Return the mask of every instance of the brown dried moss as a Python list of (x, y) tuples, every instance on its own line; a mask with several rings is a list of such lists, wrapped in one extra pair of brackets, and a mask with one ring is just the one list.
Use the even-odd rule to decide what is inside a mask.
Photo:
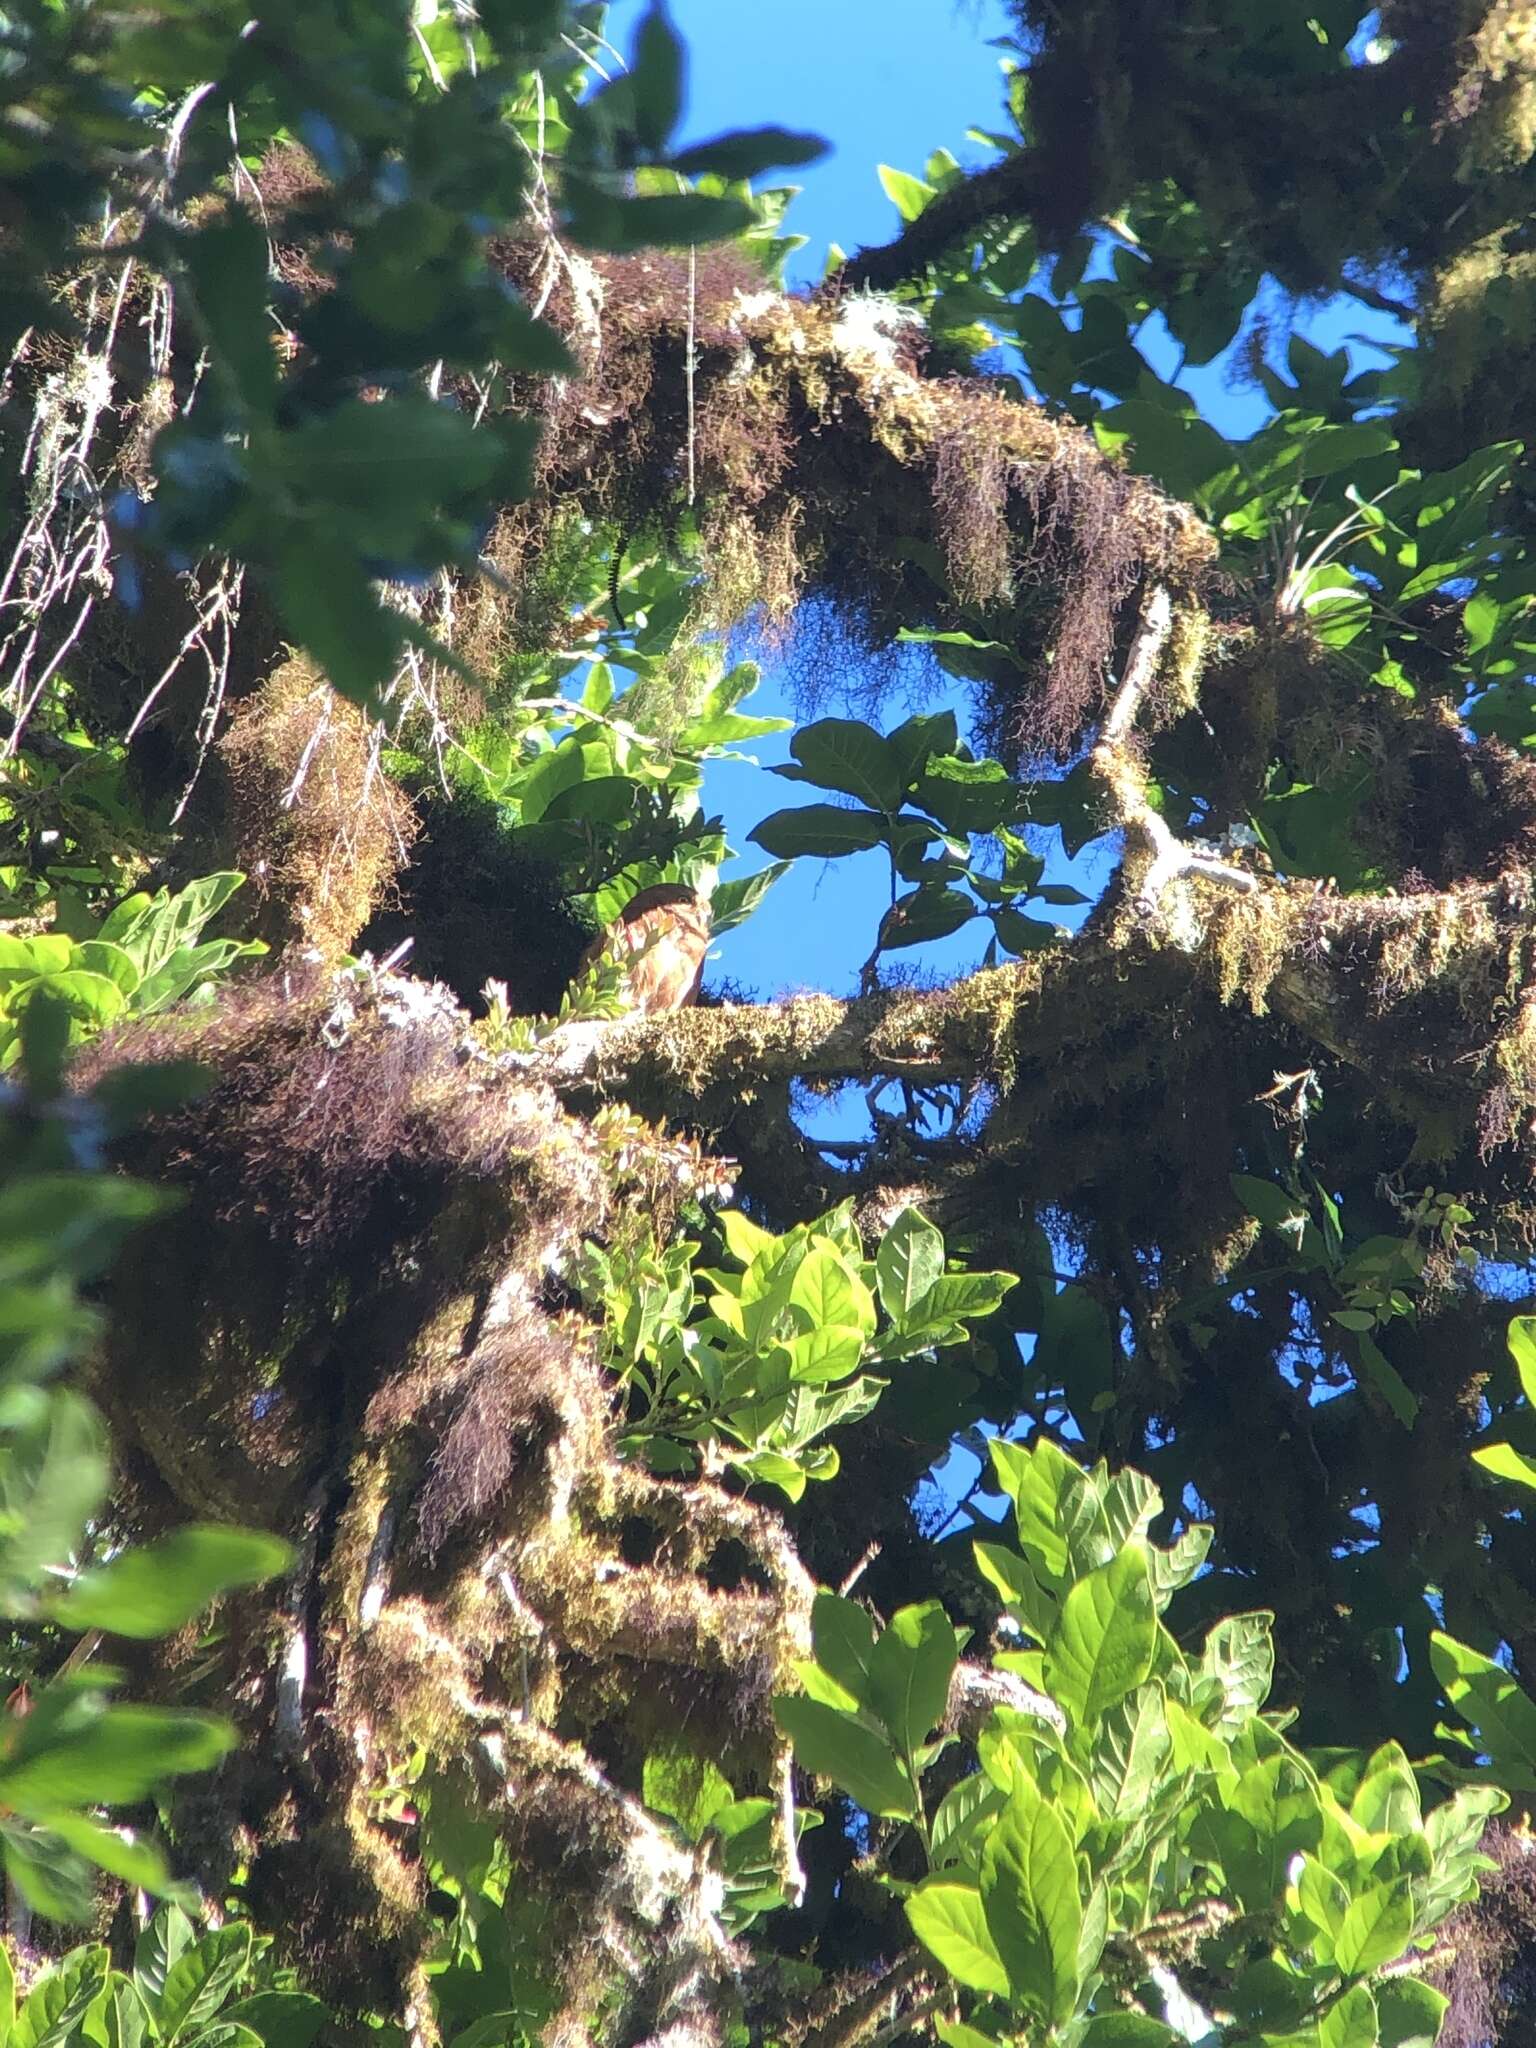
[[(128, 1162), (182, 1189), (188, 1200), (117, 1286), (98, 1386), (139, 1483), (123, 1512), (148, 1527), (194, 1512), (261, 1519), (295, 1539), (299, 1559), (290, 1584), (229, 1609), (220, 1643), (221, 1681), (242, 1714), (246, 1740), (223, 1788), (224, 1850), (206, 1814), (194, 1830), (209, 1877), (227, 1876), (232, 1832), (249, 1837), (249, 1903), (277, 1923), (314, 1980), (347, 2010), (386, 2009), (413, 1994), (430, 1940), (417, 1847), (381, 1799), (423, 1750), (440, 1770), (459, 1768), (518, 1858), (520, 1891), (553, 1899), (576, 1883), (570, 1856), (541, 1837), (534, 1816), (583, 1810), (594, 1823), (572, 1925), (618, 1914), (633, 1937), (626, 1948), (597, 1941), (591, 1986), (664, 2003), (672, 1938), (634, 1925), (634, 1861), (663, 1841), (636, 1803), (644, 1730), (724, 1743), (766, 1787), (780, 1764), (767, 1700), (807, 1645), (811, 1587), (776, 1519), (706, 1483), (672, 1486), (616, 1459), (614, 1395), (553, 1275), (564, 1248), (601, 1229), (617, 1190), (654, 1186), (661, 1226), (705, 1166), (698, 1150), (629, 1117), (594, 1128), (562, 1111), (547, 1091), (486, 1057), (442, 990), (356, 973), (316, 979), (292, 996), (280, 980), (230, 996), (213, 1014), (141, 1027), (95, 1046), (76, 1076), (82, 1086), (131, 1061), (196, 1056), (215, 1077), (203, 1097), (153, 1120)], [(659, 1904), (692, 1898), (692, 1859), (678, 1855), (655, 1873)], [(298, 1643), (308, 1676), (295, 1712), (278, 1681)], [(156, 1276), (170, 1269), (180, 1284), (169, 1303)]]
[(416, 837), (417, 821), (411, 802), (385, 771), (379, 756), (380, 731), (357, 706), (337, 695), (304, 657), (294, 655), (239, 707), (218, 749), (227, 780), (232, 862), (245, 873), (261, 910), (260, 931), (276, 946), (297, 945), (329, 962), (350, 950), (369, 918), (385, 903)]

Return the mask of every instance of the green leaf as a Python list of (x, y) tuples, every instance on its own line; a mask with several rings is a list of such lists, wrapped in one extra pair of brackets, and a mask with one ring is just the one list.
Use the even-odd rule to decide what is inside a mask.
[(911, 801), (940, 822), (948, 831), (965, 834), (994, 832), (1007, 823), (1025, 817), (1027, 795), (997, 760), (967, 760), (951, 755), (937, 754), (930, 758), (916, 783)]
[(300, 1991), (263, 1991), (242, 2000), (229, 2008), (226, 2017), (230, 2022), (247, 2028), (259, 2038), (266, 2048), (310, 2048), (329, 2016), (327, 2006), (317, 1997)]
[(1076, 1857), (1065, 1827), (1035, 1785), (1023, 1778), (1016, 1782), (1004, 1812), (988, 1836), (983, 1855), (980, 1889), (987, 1923), (1017, 1999), (1049, 2024), (1060, 2024), (1072, 2015), (1078, 1988), (1078, 1952), (1082, 1921)]
[(955, 1632), (942, 1606), (937, 1600), (902, 1608), (894, 1616), (873, 1647), (867, 1670), (869, 1704), (881, 1719), (898, 1749), (911, 1756), (945, 1716), (950, 1684), (959, 1653)]
[(180, 251), (191, 285), (198, 318), (212, 346), (215, 361), (231, 377), (243, 402), (259, 412), (269, 411), (277, 393), (277, 362), (269, 317), (268, 241), (263, 227), (237, 203), (225, 206), (215, 218), (181, 239)]
[(950, 887), (923, 886), (900, 897), (885, 914), (880, 927), (880, 943), (883, 949), (893, 950), (946, 938), (961, 928), (979, 913), (973, 899)]
[(1430, 1633), (1431, 1664), (1450, 1702), (1476, 1729), (1481, 1747), (1486, 1751), (1503, 1782), (1512, 1790), (1536, 1790), (1536, 1705), (1508, 1671), (1474, 1649), (1440, 1632)]
[(1196, 1676), (1215, 1680), (1223, 1704), (1215, 1726), (1232, 1735), (1263, 1705), (1270, 1692), (1274, 1673), (1273, 1614), (1265, 1610), (1226, 1616), (1208, 1631)]
[(140, 1799), (170, 1777), (209, 1768), (234, 1745), (235, 1733), (225, 1721), (201, 1714), (170, 1712), (147, 1707), (125, 1706), (100, 1709), (92, 1718), (0, 1769), (0, 1801), (15, 1811), (45, 1821), (56, 1811), (88, 1804), (120, 1804)]
[(1413, 1976), (1400, 1976), (1383, 1981), (1374, 1986), (1378, 2017), (1381, 2048), (1434, 2048), (1449, 2001), (1446, 1995)]
[(870, 849), (882, 843), (886, 821), (876, 813), (815, 803), (802, 808), (777, 811), (761, 822), (747, 837), (774, 858), (835, 858)]
[(1272, 1183), (1247, 1174), (1233, 1173), (1229, 1177), (1234, 1193), (1250, 1215), (1288, 1240), (1294, 1249), (1300, 1224), (1306, 1219), (1306, 1207), (1296, 1196)]
[(925, 181), (881, 163), (878, 167), (878, 175), (883, 189), (900, 213), (903, 221), (909, 222), (917, 218), (936, 195), (936, 189)]
[(1063, 1601), (1057, 1628), (1046, 1648), (1046, 1690), (1062, 1705), (1078, 1730), (1088, 1735), (1107, 1711), (1148, 1678), (1156, 1651), (1157, 1627), (1145, 1546), (1137, 1541), (1128, 1545), (1110, 1562), (1078, 1580)]
[(1377, 2048), (1378, 2040), (1377, 2010), (1371, 1987), (1357, 1983), (1332, 2005), (1320, 2018), (1316, 2031), (1318, 2048)]
[(868, 1669), (876, 1638), (872, 1618), (859, 1603), (823, 1590), (817, 1594), (812, 1607), (812, 1637), (817, 1661), (848, 1697), (861, 1706), (872, 1704)]
[(861, 1280), (831, 1243), (813, 1242), (791, 1280), (788, 1293), (789, 1305), (800, 1309), (810, 1318), (810, 1330), (850, 1328), (872, 1335), (876, 1321), (874, 1301)]
[(789, 871), (789, 861), (777, 861), (753, 875), (718, 885), (710, 904), (710, 923), (712, 935), (717, 937), (741, 925), (754, 913), (776, 881)]
[(1334, 1943), (1334, 1964), (1347, 1978), (1363, 1978), (1401, 1954), (1413, 1933), (1414, 1911), (1406, 1886), (1376, 1886), (1351, 1902)]
[(731, 1785), (714, 1763), (679, 1741), (649, 1751), (643, 1764), (642, 1795), (646, 1806), (677, 1821), (690, 1842), (699, 1842), (716, 1814), (735, 1800)]
[(756, 209), (741, 200), (710, 197), (698, 192), (653, 194), (634, 198), (618, 197), (568, 173), (562, 185), (572, 238), (584, 246), (602, 252), (621, 254), (648, 246), (681, 248), (733, 239), (757, 224)]
[(1510, 1321), (1507, 1337), (1508, 1349), (1515, 1366), (1526, 1401), (1536, 1408), (1536, 1316), (1517, 1316)]
[(252, 1930), (248, 1923), (236, 1921), (208, 1933), (181, 1954), (167, 1971), (156, 2014), (162, 2041), (168, 2045), (204, 2026), (224, 2003), (251, 1964)]
[(1536, 1461), (1519, 1452), (1507, 1443), (1498, 1443), (1473, 1450), (1472, 1457), (1475, 1462), (1501, 1479), (1536, 1488)]
[(628, 77), (633, 100), (636, 133), (650, 151), (662, 151), (681, 115), (684, 86), (685, 58), (682, 44), (668, 20), (664, 8), (653, 0), (637, 29)]
[(919, 1308), (944, 1273), (945, 1253), (943, 1234), (914, 1207), (905, 1207), (884, 1234), (876, 1254), (876, 1279), (880, 1302), (899, 1332), (917, 1320)]
[(1005, 1998), (1011, 1995), (1010, 1979), (988, 1924), (978, 1889), (951, 1882), (926, 1882), (905, 1901), (908, 1921), (920, 1942), (957, 1982), (972, 1990)]
[(103, 1871), (138, 1889), (161, 1894), (171, 1889), (173, 1880), (164, 1858), (152, 1841), (132, 1839), (81, 1814), (54, 1813), (48, 1824), (51, 1832)]
[(936, 2036), (948, 2048), (1003, 2048), (997, 2040), (962, 2022), (937, 2017), (933, 2023)]
[(1351, 422), (1316, 428), (1306, 436), (1301, 449), (1301, 473), (1308, 477), (1320, 477), (1360, 466), (1375, 457), (1395, 451), (1397, 443), (1390, 426), (1377, 422)]
[(224, 1525), (190, 1525), (80, 1575), (60, 1597), (48, 1603), (48, 1612), (59, 1625), (78, 1630), (96, 1627), (112, 1634), (144, 1640), (168, 1634), (204, 1612), (218, 1594), (232, 1587), (257, 1584), (284, 1570), (291, 1557), (291, 1547), (276, 1537)]
[(712, 174), (731, 182), (752, 179), (777, 166), (796, 167), (814, 162), (827, 153), (828, 145), (821, 137), (770, 126), (727, 133), (670, 155), (670, 168), (687, 176)]
[(789, 746), (796, 765), (777, 768), (773, 772), (788, 779), (806, 781), (819, 787), (851, 795), (872, 810), (890, 813), (900, 809), (904, 788), (901, 758), (892, 743), (863, 721), (827, 717), (802, 727), (794, 735)]
[(1090, 2018), (1078, 2048), (1168, 2048), (1184, 2039), (1172, 2027), (1145, 2014), (1126, 2011), (1100, 2014)]
[(852, 1715), (810, 1699), (780, 1696), (774, 1703), (775, 1718), (793, 1743), (796, 1757), (802, 1767), (839, 1785), (861, 1808), (873, 1815), (910, 1820), (917, 1810), (914, 1788), (884, 1740)]
[(196, 1931), (189, 1917), (175, 1904), (159, 1907), (137, 1939), (134, 1956), (134, 1980), (146, 2001), (156, 2012), (168, 1973), (177, 1960), (196, 1940)]
[(1136, 470), (1155, 479), (1174, 495), (1204, 505), (1213, 489), (1237, 477), (1236, 450), (1208, 423), (1191, 412), (1178, 412), (1145, 400), (1133, 399), (1101, 411), (1094, 420), (1094, 432), (1108, 452), (1127, 450)]
[(366, 707), (372, 704), (392, 674), (403, 642), (402, 628), (376, 597), (371, 582), (355, 553), (340, 541), (311, 531), (290, 533), (279, 547), (276, 566), (276, 592), (284, 625), (292, 637), (312, 655), (341, 696)]
[(1357, 1340), (1356, 1349), (1364, 1376), (1378, 1391), (1396, 1420), (1405, 1429), (1412, 1430), (1417, 1420), (1420, 1403), (1372, 1338), (1362, 1334)]
[(14, 1603), (25, 1598), (47, 1568), (65, 1565), (88, 1520), (105, 1498), (110, 1474), (103, 1426), (94, 1409), (79, 1396), (64, 1388), (52, 1394), (36, 1419), (13, 1433), (8, 1455), (0, 1463), (0, 1503), (7, 1533), (0, 1543), (0, 1599)]
[(1021, 1550), (1054, 1592), (1071, 1577), (1071, 1557), (1067, 1533), (1081, 1517), (1086, 1488), (1086, 1474), (1050, 1438), (1042, 1436), (1028, 1448), (995, 1437), (988, 1448), (998, 1484), (1013, 1503), (1017, 1537)]
[(59, 2048), (74, 2035), (84, 2015), (105, 1988), (108, 1974), (108, 1950), (95, 1944), (72, 1951), (40, 1976), (16, 2015), (6, 2048)]

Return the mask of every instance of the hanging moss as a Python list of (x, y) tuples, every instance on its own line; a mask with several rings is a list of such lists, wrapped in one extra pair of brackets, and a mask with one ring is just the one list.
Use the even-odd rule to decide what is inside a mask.
[(241, 702), (218, 750), (228, 788), (229, 862), (247, 874), (263, 934), (278, 948), (293, 943), (330, 962), (351, 949), (370, 917), (383, 904), (406, 863), (417, 832), (416, 812), (381, 764), (377, 729), (359, 708), (338, 696), (308, 661), (296, 655), (283, 664), (254, 695)]

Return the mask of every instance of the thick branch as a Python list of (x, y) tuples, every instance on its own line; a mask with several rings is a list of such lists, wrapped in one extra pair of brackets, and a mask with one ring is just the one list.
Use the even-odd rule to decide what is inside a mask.
[(925, 1083), (987, 1074), (1007, 1052), (1001, 1040), (1017, 1006), (1037, 993), (1052, 964), (1067, 959), (1066, 949), (1012, 966), (986, 971), (938, 991), (880, 990), (847, 1002), (816, 994), (769, 1005), (720, 1005), (656, 1018), (642, 1017), (559, 1032), (535, 1055), (520, 1057), (548, 1077), (562, 1098), (579, 1099), (594, 1093), (675, 1101), (720, 1096), (741, 1099), (743, 1090), (798, 1078), (837, 1081), (887, 1074)]
[(1131, 734), (1156, 674), (1173, 625), (1172, 605), (1167, 589), (1158, 584), (1149, 593), (1121, 682), (1090, 760), (1129, 842), (1138, 842), (1149, 859), (1139, 882), (1138, 903), (1144, 914), (1156, 916), (1169, 886), (1189, 876), (1248, 895), (1258, 889), (1257, 879), (1244, 870), (1178, 840), (1147, 799), (1145, 771), (1129, 750)]
[[(1520, 1015), (1510, 972), (1529, 944), (1533, 916), (1517, 877), (1460, 892), (1393, 898), (1329, 898), (1305, 884), (1267, 883), (1189, 852), (1168, 834), (1178, 875), (1222, 887), (1186, 933), (1176, 933), (1143, 882), (1141, 931), (1109, 928), (936, 990), (883, 990), (846, 1002), (817, 994), (770, 1005), (725, 1005), (559, 1033), (533, 1058), (562, 1098), (580, 1103), (613, 1094), (672, 1115), (696, 1113), (719, 1123), (752, 1114), (763, 1092), (798, 1077), (834, 1083), (892, 1075), (924, 1084), (971, 1077), (990, 1081), (1004, 1094), (1031, 1075), (1045, 1085), (1114, 1030), (1166, 1036), (1180, 975), (1187, 975), (1188, 1002), (1218, 996), (1273, 1016), (1371, 1078), (1384, 1094), (1468, 1113), (1484, 1095), (1492, 1047)], [(1402, 1059), (1424, 1004), (1442, 1007), (1449, 991), (1465, 1022), (1434, 1064)], [(1157, 844), (1156, 832), (1133, 812), (1127, 828)]]

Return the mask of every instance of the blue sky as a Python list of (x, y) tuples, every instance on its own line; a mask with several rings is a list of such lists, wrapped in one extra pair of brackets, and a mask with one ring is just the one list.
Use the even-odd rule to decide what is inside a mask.
[[(707, 0), (673, 0), (671, 14), (690, 55), (683, 137), (692, 142), (725, 129), (771, 124), (818, 133), (831, 145), (826, 158), (792, 175), (803, 188), (786, 225), (810, 238), (792, 270), (794, 281), (808, 285), (821, 277), (830, 243), (848, 250), (889, 238), (900, 222), (878, 179), (880, 162), (918, 173), (931, 150), (947, 146), (965, 163), (982, 163), (992, 152), (966, 138), (969, 127), (1003, 127), (1000, 52), (988, 43), (1007, 28), (1000, 0), (778, 0), (772, 7)], [(802, 987), (847, 993), (889, 897), (885, 856), (867, 853), (832, 865), (801, 861), (745, 926), (720, 941), (711, 978), (726, 976), (764, 997)], [(813, 793), (743, 764), (720, 764), (709, 771), (705, 801), (725, 816), (734, 847), (750, 857), (735, 873), (760, 865), (745, 836), (770, 810), (810, 799)], [(1229, 435), (1252, 432), (1269, 410), (1262, 397), (1233, 385), (1220, 360), (1184, 380), (1207, 417)], [(1332, 348), (1359, 335), (1389, 336), (1392, 325), (1345, 301), (1318, 310), (1297, 324), (1317, 345)], [(908, 957), (948, 975), (979, 963), (988, 929), (979, 923)], [(964, 723), (964, 703), (941, 671), (915, 676), (915, 698), (886, 705), (882, 721), (892, 725), (912, 711), (953, 703)], [(1109, 848), (1102, 844), (1072, 866), (1053, 860), (1048, 877), (1091, 890), (1107, 872)], [(795, 710), (783, 670), (768, 660), (763, 689), (747, 708), (763, 713)], [(616, 0), (607, 30), (618, 49), (627, 49), (644, 0)], [(753, 750), (764, 765), (790, 758), (785, 738), (762, 742)], [(1142, 341), (1159, 375), (1173, 374), (1175, 351)]]

